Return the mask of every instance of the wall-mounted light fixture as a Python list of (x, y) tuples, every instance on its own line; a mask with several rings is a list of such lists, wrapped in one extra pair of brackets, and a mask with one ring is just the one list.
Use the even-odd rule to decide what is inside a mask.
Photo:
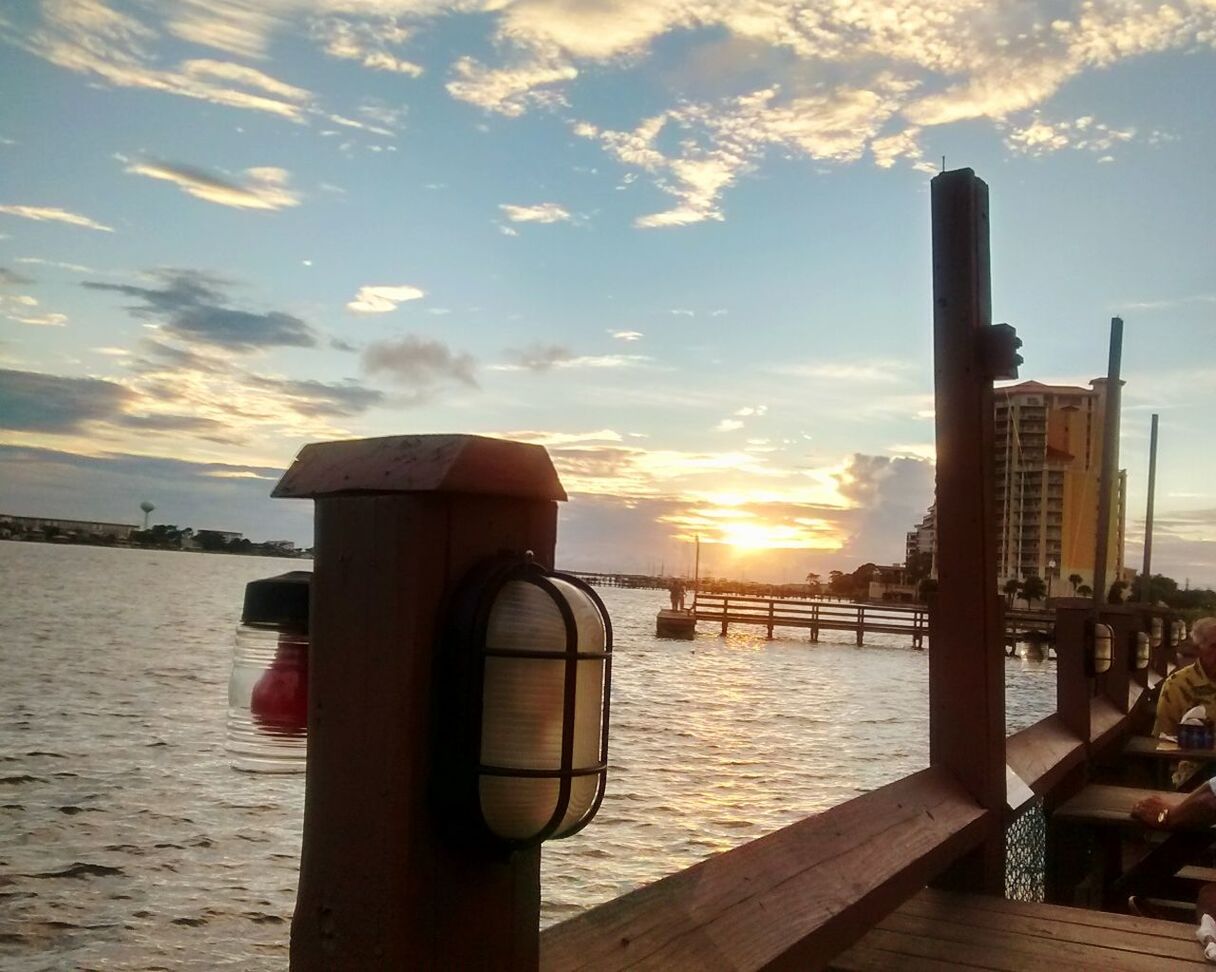
[(1180, 646), (1187, 638), (1187, 629), (1185, 621), (1181, 619), (1176, 619), (1171, 623), (1172, 631), (1172, 638), (1174, 646)]
[(552, 572), (533, 562), (530, 554), (478, 567), (462, 584), (452, 605), (445, 656), (451, 679), (447, 691), (461, 725), (438, 728), (441, 738), (450, 732), (454, 748), (444, 747), (447, 810), (497, 842), (516, 849), (575, 834), (592, 819), (603, 797), (606, 779), (612, 642), (611, 622), (602, 601), (588, 585), (571, 575)]
[(1149, 664), (1151, 651), (1149, 637), (1147, 633), (1140, 631), (1136, 633), (1135, 645), (1134, 668), (1137, 670), (1144, 670)]
[(1163, 633), (1164, 629), (1161, 617), (1153, 617), (1150, 622), (1150, 643), (1152, 648), (1155, 649), (1161, 645), (1163, 638)]
[(1088, 674), (1092, 676), (1105, 673), (1110, 669), (1112, 660), (1113, 632), (1109, 625), (1102, 623), (1093, 623), (1090, 632), (1090, 650), (1087, 657), (1087, 664)]

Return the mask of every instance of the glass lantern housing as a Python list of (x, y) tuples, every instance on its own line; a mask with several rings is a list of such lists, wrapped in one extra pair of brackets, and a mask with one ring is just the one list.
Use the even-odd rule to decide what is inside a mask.
[(1142, 631), (1136, 632), (1134, 665), (1135, 669), (1140, 670), (1147, 668), (1150, 660), (1150, 643), (1148, 634)]
[(227, 747), (233, 768), (253, 772), (276, 773), (299, 773), (305, 770), (307, 747), (307, 691), (308, 683), (310, 571), (297, 571), (250, 582), (246, 587), (241, 623), (236, 635), (228, 693)]
[(1102, 623), (1096, 623), (1092, 625), (1090, 659), (1090, 674), (1094, 675), (1103, 674), (1109, 670), (1112, 662), (1113, 632), (1109, 625)]
[(515, 848), (575, 834), (592, 819), (603, 797), (606, 779), (612, 641), (611, 622), (601, 600), (589, 586), (573, 576), (551, 572), (525, 558), (480, 571), (456, 603), (453, 627), (456, 641), (448, 650), (463, 657), (458, 686), (468, 724), (461, 733), (464, 751), (454, 756), (460, 766), (459, 797), (485, 835)]

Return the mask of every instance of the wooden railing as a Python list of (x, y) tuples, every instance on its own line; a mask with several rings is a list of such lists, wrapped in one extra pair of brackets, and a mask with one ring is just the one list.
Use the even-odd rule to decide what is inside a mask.
[[(777, 627), (789, 627), (808, 630), (811, 641), (818, 641), (821, 630), (855, 632), (857, 645), (863, 645), (866, 633), (905, 635), (911, 637), (914, 648), (921, 648), (928, 633), (928, 611), (925, 605), (901, 604), (824, 603), (809, 599), (784, 599), (699, 593), (694, 596), (692, 610), (697, 620), (721, 624), (721, 634), (726, 634), (731, 623), (763, 626), (769, 639)], [(1054, 611), (1005, 611), (1005, 638), (1008, 643), (1021, 638), (1028, 632), (1051, 633), (1055, 620)]]
[[(985, 811), (949, 771), (939, 767), (919, 772), (662, 879), (543, 931), (540, 946), (541, 968), (553, 970), (822, 968), (882, 917), (1007, 823), (1005, 815)], [(1167, 639), (1155, 650), (1149, 670), (1133, 670), (1136, 631), (1148, 631), (1152, 609), (1135, 606), (1094, 611), (1091, 602), (1074, 599), (1061, 604), (1057, 675), (1057, 712), (1007, 738), (1004, 752), (1007, 764), (1049, 809), (1073, 795), (1085, 782), (1090, 759), (1120, 742), (1128, 727), (1129, 712), (1157, 668), (1169, 667), (1178, 648)], [(1115, 629), (1116, 649), (1111, 670), (1098, 677), (1086, 673), (1090, 625), (1099, 617)]]

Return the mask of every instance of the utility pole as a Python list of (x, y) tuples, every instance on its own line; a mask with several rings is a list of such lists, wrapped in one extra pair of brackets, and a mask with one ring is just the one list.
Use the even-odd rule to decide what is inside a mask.
[(1151, 567), (1155, 487), (1155, 478), (1158, 437), (1158, 414), (1154, 413), (1151, 417), (1151, 426), (1148, 483), (1148, 493), (1145, 526), (1142, 573), (1141, 594), (1140, 601), (1152, 604), (1151, 591), (1152, 578)]
[(1099, 605), (1105, 602), (1112, 510), (1118, 475), (1119, 431), (1121, 396), (1121, 382), (1120, 378), (1123, 324), (1122, 318), (1114, 317), (1111, 321), (1109, 358), (1105, 390), (1103, 435), (1094, 577), (1093, 601)]

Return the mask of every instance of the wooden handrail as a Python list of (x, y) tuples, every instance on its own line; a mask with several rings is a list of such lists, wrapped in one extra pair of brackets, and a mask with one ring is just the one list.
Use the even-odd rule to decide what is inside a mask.
[(1067, 774), (1085, 761), (1087, 754), (1086, 743), (1071, 732), (1057, 713), (1053, 713), (1040, 721), (1008, 737), (1006, 741), (1006, 762), (1039, 797), (1050, 796), (1052, 790), (1064, 779)]
[(540, 934), (541, 969), (564, 970), (824, 968), (830, 959), (864, 934), (869, 927), (982, 840), (996, 823), (946, 770), (929, 768), (719, 855), (551, 927)]

